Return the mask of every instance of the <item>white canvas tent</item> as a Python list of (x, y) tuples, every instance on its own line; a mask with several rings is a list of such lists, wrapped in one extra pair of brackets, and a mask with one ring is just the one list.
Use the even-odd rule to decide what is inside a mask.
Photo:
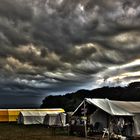
[(64, 113), (57, 113), (53, 114), (48, 114), (46, 115), (44, 120), (44, 124), (50, 126), (65, 126), (66, 124), (66, 114)]
[(140, 102), (136, 102), (122, 101), (116, 101), (105, 99), (94, 99), (86, 98), (77, 108), (74, 112), (73, 115), (77, 115), (83, 108), (85, 102), (88, 111), (88, 105), (90, 105), (90, 109), (95, 108), (91, 111), (93, 111), (90, 116), (90, 123), (101, 122), (103, 126), (103, 127), (107, 128), (108, 126), (108, 118), (109, 116), (124, 117), (130, 117), (132, 118), (134, 122), (133, 134), (136, 135), (140, 135)]
[(46, 115), (49, 114), (57, 114), (62, 113), (65, 111), (62, 109), (39, 109), (41, 110), (37, 109), (33, 109), (35, 110), (24, 110), (20, 111), (19, 115), (18, 116), (17, 122), (20, 124), (44, 124), (44, 120)]
[(46, 111), (21, 111), (18, 117), (18, 123), (21, 124), (43, 124), (44, 119), (46, 114)]

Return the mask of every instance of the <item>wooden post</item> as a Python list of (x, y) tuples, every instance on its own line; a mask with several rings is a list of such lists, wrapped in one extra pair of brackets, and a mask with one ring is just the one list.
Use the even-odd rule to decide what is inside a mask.
[(87, 121), (86, 118), (87, 120), (86, 115), (86, 103), (84, 99), (84, 123), (85, 133), (85, 137), (87, 137)]
[(68, 124), (67, 128), (67, 132), (69, 133), (67, 133), (69, 137), (70, 133), (70, 126)]

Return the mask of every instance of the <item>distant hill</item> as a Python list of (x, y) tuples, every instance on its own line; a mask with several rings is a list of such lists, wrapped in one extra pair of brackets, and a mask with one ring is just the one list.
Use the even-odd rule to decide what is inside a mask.
[(65, 95), (49, 96), (48, 96), (44, 99), (42, 104), (41, 107), (43, 108), (47, 107), (48, 108), (63, 108), (67, 111), (74, 111), (76, 108), (81, 102), (84, 98), (106, 98), (114, 100), (134, 101), (140, 101), (140, 82), (135, 82), (130, 84), (126, 87), (104, 87), (92, 90), (80, 90), (76, 92), (72, 93), (69, 93)]

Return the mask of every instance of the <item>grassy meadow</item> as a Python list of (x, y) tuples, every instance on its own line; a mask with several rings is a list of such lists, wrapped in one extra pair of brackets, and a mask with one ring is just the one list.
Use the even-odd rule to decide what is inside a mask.
[(84, 138), (79, 137), (67, 136), (67, 132), (63, 130), (63, 131), (58, 129), (57, 131), (56, 129), (56, 134), (54, 135), (52, 135), (52, 130), (45, 127), (46, 126), (40, 125), (19, 125), (15, 123), (0, 123), (0, 140), (82, 140), (82, 139), (84, 140)]

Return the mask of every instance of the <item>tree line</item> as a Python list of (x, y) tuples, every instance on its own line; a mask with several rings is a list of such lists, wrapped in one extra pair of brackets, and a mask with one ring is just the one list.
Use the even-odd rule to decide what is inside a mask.
[(74, 111), (77, 107), (83, 100), (85, 98), (107, 98), (111, 100), (115, 100), (132, 101), (140, 101), (140, 82), (133, 82), (135, 83), (131, 83), (126, 87), (104, 87), (96, 89), (90, 90), (86, 90), (82, 89), (72, 93), (68, 93), (64, 95), (51, 96), (47, 96), (42, 102), (41, 108), (62, 108), (66, 110), (64, 111)]

